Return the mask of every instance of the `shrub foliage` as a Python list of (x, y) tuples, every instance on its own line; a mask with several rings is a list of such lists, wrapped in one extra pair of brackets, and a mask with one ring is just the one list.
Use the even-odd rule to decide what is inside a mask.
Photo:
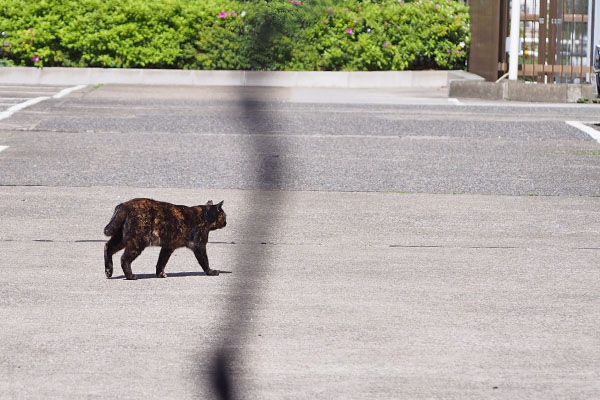
[(295, 70), (353, 70), (460, 69), (465, 67), (470, 40), (468, 8), (461, 2), (453, 0), (270, 0), (247, 1), (239, 0), (2, 0), (0, 11), (0, 65), (204, 69)]

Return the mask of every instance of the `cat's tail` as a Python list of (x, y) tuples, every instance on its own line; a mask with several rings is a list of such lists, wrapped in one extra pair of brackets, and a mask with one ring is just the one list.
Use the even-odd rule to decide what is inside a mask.
[(120, 203), (115, 209), (115, 211), (110, 221), (104, 229), (104, 234), (107, 236), (113, 236), (121, 228), (125, 221), (127, 215), (125, 207)]

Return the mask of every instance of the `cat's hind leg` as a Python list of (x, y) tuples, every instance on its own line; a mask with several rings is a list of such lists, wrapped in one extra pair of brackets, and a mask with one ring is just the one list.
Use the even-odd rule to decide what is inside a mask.
[(124, 244), (122, 241), (122, 236), (121, 232), (117, 232), (110, 240), (106, 242), (104, 249), (105, 273), (108, 279), (112, 276), (113, 272), (113, 263), (112, 256), (117, 252), (124, 248)]
[(141, 249), (137, 246), (127, 243), (125, 246), (125, 250), (121, 258), (121, 265), (125, 276), (127, 280), (135, 280), (138, 278), (132, 273), (131, 264), (141, 253), (143, 250), (143, 246)]
[(165, 247), (162, 247), (160, 252), (158, 261), (156, 267), (156, 276), (160, 278), (167, 278), (167, 274), (163, 271), (170, 257), (174, 250), (174, 249), (169, 248)]

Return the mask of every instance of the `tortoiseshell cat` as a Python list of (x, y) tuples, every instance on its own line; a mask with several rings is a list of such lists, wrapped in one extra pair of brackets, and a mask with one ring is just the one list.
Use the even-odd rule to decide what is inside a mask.
[(121, 258), (121, 265), (127, 280), (135, 280), (137, 276), (132, 273), (131, 262), (148, 246), (162, 246), (156, 268), (156, 276), (163, 278), (167, 277), (164, 271), (165, 266), (174, 250), (181, 247), (187, 247), (192, 249), (201, 267), (208, 276), (214, 276), (219, 275), (219, 270), (210, 269), (206, 249), (209, 231), (226, 227), (226, 215), (222, 208), (223, 201), (214, 206), (211, 200), (205, 205), (191, 207), (141, 198), (137, 198), (117, 205), (110, 221), (104, 230), (105, 235), (111, 237), (106, 244), (104, 252), (106, 277), (110, 278), (113, 273), (113, 265), (112, 258), (113, 254), (124, 248), (124, 252)]

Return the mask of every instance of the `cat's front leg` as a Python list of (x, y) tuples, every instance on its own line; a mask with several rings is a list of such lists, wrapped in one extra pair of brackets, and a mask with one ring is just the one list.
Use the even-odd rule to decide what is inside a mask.
[(209, 264), (208, 258), (206, 250), (206, 243), (196, 243), (193, 248), (194, 253), (197, 260), (207, 276), (219, 276), (219, 271), (217, 270), (210, 269)]
[(156, 267), (156, 276), (160, 278), (165, 278), (168, 276), (167, 275), (164, 271), (166, 265), (170, 257), (174, 250), (175, 249), (165, 248), (167, 247), (162, 247), (160, 252), (158, 261)]

